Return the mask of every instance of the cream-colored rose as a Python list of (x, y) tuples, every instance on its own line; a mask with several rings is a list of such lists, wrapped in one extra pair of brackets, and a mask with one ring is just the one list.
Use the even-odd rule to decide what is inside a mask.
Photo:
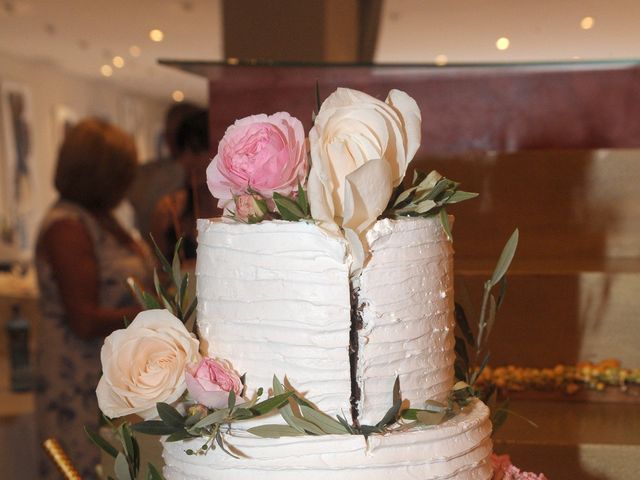
[(103, 373), (96, 391), (99, 407), (106, 416), (112, 418), (136, 413), (146, 419), (157, 416), (156, 402), (172, 403), (179, 399), (186, 390), (185, 369), (188, 363), (198, 361), (200, 357), (198, 351), (199, 341), (189, 333), (180, 320), (166, 310), (148, 310), (138, 314), (132, 323), (125, 329), (115, 331), (107, 337), (101, 351), (101, 358)]
[(352, 272), (360, 268), (364, 261), (366, 245), (366, 232), (386, 207), (394, 187), (401, 183), (409, 164), (419, 147), (421, 135), (421, 114), (415, 101), (407, 94), (398, 90), (391, 90), (385, 102), (358, 91), (340, 87), (323, 102), (309, 135), (312, 163), (308, 184), (308, 196), (312, 216), (322, 227), (335, 232), (342, 230), (351, 247), (353, 259)]

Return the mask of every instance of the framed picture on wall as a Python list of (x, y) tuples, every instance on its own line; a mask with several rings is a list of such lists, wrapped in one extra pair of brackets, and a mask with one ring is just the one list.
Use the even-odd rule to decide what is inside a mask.
[(31, 91), (23, 84), (7, 81), (0, 84), (0, 105), (3, 129), (2, 133), (4, 148), (2, 166), (2, 198), (6, 227), (12, 231), (11, 237), (20, 251), (25, 252), (31, 247), (29, 235), (28, 221), (34, 205), (35, 183), (35, 175), (32, 98)]

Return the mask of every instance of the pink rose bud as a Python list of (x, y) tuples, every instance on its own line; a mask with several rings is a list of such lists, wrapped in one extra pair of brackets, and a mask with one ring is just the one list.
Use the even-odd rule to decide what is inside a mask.
[(269, 210), (265, 201), (256, 195), (245, 194), (243, 195), (234, 196), (235, 210), (235, 216), (241, 220), (248, 223), (256, 223), (262, 221)]
[(264, 114), (251, 116), (238, 120), (228, 128), (219, 144), (217, 154), (213, 159), (207, 169), (207, 182), (212, 195), (219, 199), (219, 206), (225, 207), (231, 203), (234, 195), (240, 195), (253, 191), (266, 198), (271, 198), (274, 192), (287, 196), (297, 190), (298, 183), (305, 182), (307, 171), (307, 159), (303, 124), (297, 119), (284, 112), (268, 116)]
[(213, 409), (227, 407), (229, 394), (232, 390), (236, 396), (240, 396), (243, 388), (240, 378), (229, 366), (221, 361), (206, 357), (197, 363), (191, 363), (187, 365), (185, 375), (187, 389), (192, 398), (198, 403)]

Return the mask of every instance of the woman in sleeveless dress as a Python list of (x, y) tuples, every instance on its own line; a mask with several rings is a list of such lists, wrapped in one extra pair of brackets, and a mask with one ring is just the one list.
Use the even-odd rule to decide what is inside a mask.
[[(99, 420), (95, 391), (100, 374), (100, 349), (105, 336), (123, 326), (123, 318), (132, 319), (140, 310), (126, 284), (126, 277), (134, 277), (144, 285), (150, 283), (151, 260), (147, 248), (123, 228), (113, 215), (113, 209), (120, 203), (133, 179), (137, 168), (137, 157), (133, 141), (127, 134), (103, 121), (90, 119), (81, 122), (68, 133), (59, 153), (55, 181), (59, 198), (47, 213), (40, 227), (36, 250), (36, 257), (42, 318), (38, 333), (38, 371), (40, 379), (37, 398), (37, 418), (40, 441), (53, 436), (59, 439), (84, 479), (94, 478), (100, 452), (88, 440), (83, 429), (84, 425), (97, 431)], [(41, 462), (41, 478), (60, 478), (51, 463), (44, 457)]]

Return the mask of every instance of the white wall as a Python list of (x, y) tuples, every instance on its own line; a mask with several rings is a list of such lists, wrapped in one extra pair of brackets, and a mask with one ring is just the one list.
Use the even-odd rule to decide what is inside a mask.
[[(26, 86), (31, 91), (31, 132), (32, 152), (31, 159), (35, 185), (31, 208), (27, 216), (28, 231), (32, 240), (38, 224), (47, 207), (57, 197), (52, 182), (55, 166), (59, 135), (56, 131), (54, 119), (56, 108), (66, 106), (82, 118), (88, 116), (100, 116), (124, 128), (135, 136), (140, 158), (144, 160), (155, 155), (155, 138), (161, 129), (165, 110), (168, 105), (157, 100), (130, 93), (109, 84), (109, 79), (91, 80), (67, 73), (42, 61), (26, 60), (0, 52), (0, 84), (9, 82)], [(5, 129), (0, 114), (0, 194), (0, 218), (13, 213), (7, 198), (7, 189), (5, 185), (6, 147)]]

